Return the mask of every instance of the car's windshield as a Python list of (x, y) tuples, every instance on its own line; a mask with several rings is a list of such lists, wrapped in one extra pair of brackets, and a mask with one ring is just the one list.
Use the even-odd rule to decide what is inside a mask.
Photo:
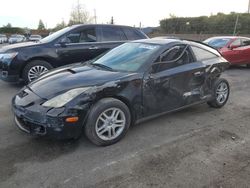
[(72, 27), (67, 27), (65, 28), (60, 30), (46, 37), (41, 40), (40, 41), (40, 42), (45, 43), (50, 42), (56, 39), (65, 33), (72, 29)]
[(109, 68), (115, 71), (123, 71), (134, 72), (138, 70), (150, 57), (151, 55), (157, 51), (160, 47), (160, 45), (141, 43), (126, 43), (110, 51), (106, 54), (97, 60), (93, 62), (92, 61), (92, 65), (101, 65)]
[(203, 42), (215, 48), (221, 48), (225, 46), (229, 43), (231, 39), (229, 38), (210, 38), (212, 39), (208, 39)]

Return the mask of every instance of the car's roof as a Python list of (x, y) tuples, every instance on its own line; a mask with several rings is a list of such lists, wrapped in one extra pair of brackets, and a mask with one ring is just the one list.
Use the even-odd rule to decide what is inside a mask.
[(132, 42), (138, 42), (152, 44), (163, 45), (167, 45), (174, 42), (180, 43), (182, 41), (178, 39), (165, 39), (155, 38), (153, 39), (142, 39), (134, 41)]
[(151, 44), (159, 45), (163, 46), (167, 46), (173, 44), (186, 44), (194, 46), (201, 48), (202, 48), (215, 54), (220, 55), (220, 53), (215, 49), (208, 45), (201, 42), (189, 40), (175, 39), (157, 39), (153, 38), (155, 39), (144, 39), (133, 41), (131, 42), (137, 42)]
[(214, 36), (216, 37), (212, 37), (208, 39), (221, 39), (226, 38), (230, 39), (243, 38), (247, 38), (249, 37), (239, 36)]
[(105, 26), (120, 27), (125, 27), (137, 29), (137, 28), (129, 26), (124, 25), (120, 25), (106, 24), (75, 24), (77, 25), (73, 25), (69, 27), (75, 27), (75, 28), (83, 26)]
[(167, 39), (161, 38), (163, 39), (159, 38), (155, 38), (151, 39), (142, 39), (134, 41), (132, 42), (138, 42), (152, 44), (164, 45), (168, 45), (172, 43), (181, 44), (186, 44), (198, 46), (202, 46), (200, 45), (206, 46), (206, 44), (201, 43), (197, 41), (188, 40), (182, 39)]

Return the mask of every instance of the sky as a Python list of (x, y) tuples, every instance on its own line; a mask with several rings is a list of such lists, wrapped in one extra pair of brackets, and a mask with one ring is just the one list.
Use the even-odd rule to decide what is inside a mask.
[[(97, 19), (97, 23), (105, 23), (110, 22), (112, 16), (113, 16), (115, 24), (123, 24), (121, 25), (139, 26), (140, 21), (143, 27), (154, 26), (158, 26), (161, 19), (168, 18), (170, 14), (174, 14), (175, 16), (192, 17), (206, 15), (216, 14), (219, 12), (227, 13), (234, 12), (241, 12), (239, 13), (247, 12), (249, 0), (79, 0), (80, 2), (91, 15), (94, 16), (94, 10), (96, 10)], [(6, 7), (1, 9), (0, 14), (0, 27), (9, 23), (13, 26), (20, 27), (37, 28), (39, 19), (41, 18), (47, 28), (53, 28), (55, 25), (63, 20), (67, 23), (69, 19), (72, 8), (78, 0), (1, 0), (0, 7)]]

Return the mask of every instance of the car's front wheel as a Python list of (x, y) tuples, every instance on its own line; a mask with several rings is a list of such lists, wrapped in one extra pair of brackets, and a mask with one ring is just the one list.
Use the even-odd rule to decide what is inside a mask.
[(25, 83), (26, 84), (27, 84), (32, 81), (39, 77), (41, 75), (45, 73), (51, 69), (53, 68), (48, 62), (41, 60), (35, 60), (33, 61), (32, 61), (26, 65), (23, 71), (23, 73), (22, 77)]
[(224, 106), (227, 102), (229, 97), (230, 92), (230, 88), (229, 84), (227, 80), (222, 78), (219, 78), (214, 82), (212, 90), (213, 90), (213, 96), (214, 96), (212, 100), (208, 102), (208, 105), (215, 108), (220, 108)]
[(117, 142), (123, 138), (128, 130), (131, 123), (131, 118), (130, 111), (126, 104), (119, 100), (112, 98), (104, 98), (97, 102), (92, 108), (89, 114), (85, 127), (85, 133), (88, 139), (93, 143), (99, 146), (106, 146), (111, 145)]

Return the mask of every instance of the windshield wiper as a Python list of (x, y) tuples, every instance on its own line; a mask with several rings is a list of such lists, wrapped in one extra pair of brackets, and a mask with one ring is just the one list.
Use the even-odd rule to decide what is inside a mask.
[(103, 64), (96, 63), (92, 63), (91, 65), (99, 67), (112, 71), (114, 71), (112, 68)]

